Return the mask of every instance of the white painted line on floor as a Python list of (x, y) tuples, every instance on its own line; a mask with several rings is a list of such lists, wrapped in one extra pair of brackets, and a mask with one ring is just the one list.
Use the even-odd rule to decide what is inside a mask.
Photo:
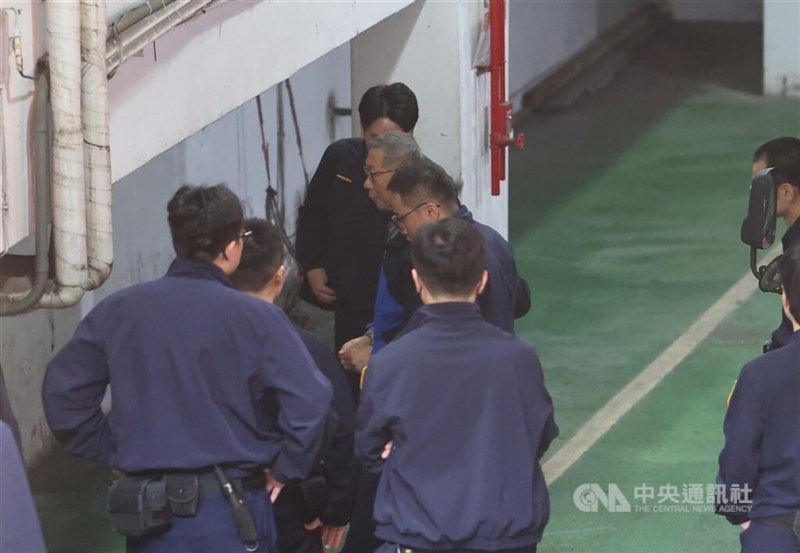
[[(596, 413), (559, 449), (543, 464), (543, 471), (548, 485), (555, 481), (576, 462), (630, 410), (651, 391), (701, 343), (719, 326), (721, 322), (758, 289), (756, 280), (749, 271), (705, 312), (679, 337), (627, 385), (610, 400)], [(770, 250), (762, 257), (766, 260), (771, 260), (780, 253), (779, 245)]]

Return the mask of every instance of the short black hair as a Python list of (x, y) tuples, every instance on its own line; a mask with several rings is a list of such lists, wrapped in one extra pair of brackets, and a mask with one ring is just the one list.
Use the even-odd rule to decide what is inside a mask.
[(466, 296), (474, 292), (486, 267), (486, 248), (484, 238), (472, 223), (454, 218), (447, 218), (421, 227), (414, 237), (411, 244), (411, 258), (413, 266), (428, 290), (434, 295)]
[(237, 269), (231, 276), (231, 280), (237, 289), (247, 292), (255, 292), (261, 290), (273, 277), (283, 262), (284, 258), (284, 249), (281, 232), (276, 226), (261, 218), (251, 218), (244, 221), (244, 229), (252, 233), (245, 239), (240, 263)]
[(777, 184), (788, 183), (800, 190), (800, 138), (786, 136), (771, 140), (759, 146), (754, 153), (753, 162), (763, 160), (767, 166), (773, 168), (772, 177)]
[(429, 201), (435, 202), (443, 206), (457, 207), (459, 203), (456, 186), (453, 180), (441, 166), (423, 156), (419, 158), (413, 158), (396, 170), (388, 184), (388, 190), (399, 195), (403, 202), (410, 207)]
[(242, 230), (243, 210), (239, 199), (224, 183), (212, 186), (182, 186), (167, 203), (168, 219), (174, 250), (178, 256), (213, 262), (231, 241), (236, 240)]
[(418, 120), (418, 105), (416, 96), (408, 86), (401, 82), (396, 83), (373, 86), (363, 94), (358, 107), (361, 127), (365, 129), (377, 120), (385, 117), (396, 123), (404, 132), (412, 132)]
[(787, 297), (790, 312), (796, 321), (800, 322), (800, 244), (796, 244), (788, 249), (783, 255), (780, 264), (780, 278), (782, 287)]

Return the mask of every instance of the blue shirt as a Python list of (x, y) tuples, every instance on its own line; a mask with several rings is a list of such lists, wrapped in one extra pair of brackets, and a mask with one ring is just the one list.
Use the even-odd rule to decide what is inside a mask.
[[(300, 338), (283, 312), (275, 306), (234, 289), (225, 273), (215, 265), (180, 257), (174, 261), (165, 277), (119, 291), (98, 304), (80, 324), (73, 337), (55, 356), (46, 369), (42, 393), (46, 418), (55, 435), (72, 454), (130, 473), (176, 469), (203, 469), (219, 463), (229, 469), (233, 478), (268, 465), (280, 482), (304, 478), (317, 460), (331, 399), (331, 385), (317, 368)], [(276, 421), (262, 410), (264, 399), (273, 393), (281, 407)], [(108, 384), (111, 388), (113, 414), (106, 418), (99, 405)]]
[[(463, 549), (492, 550), (531, 546), (539, 541), (549, 516), (549, 498), (539, 459), (558, 433), (551, 399), (544, 385), (541, 365), (533, 347), (484, 320), (476, 304), (455, 302), (422, 306), (413, 316), (405, 332), (370, 360), (357, 414), (356, 452), (365, 467), (382, 470), (374, 511), (378, 538), (420, 549)], [(386, 462), (380, 458), (387, 441), (392, 440), (394, 447)]]
[[(747, 520), (800, 511), (800, 334), (795, 332), (784, 347), (759, 356), (743, 368), (733, 391), (724, 423), (725, 445), (719, 457), (719, 472), (716, 483), (724, 487), (716, 506), (717, 512), (726, 516), (731, 523), (739, 524)], [(746, 486), (750, 493), (739, 493)]]

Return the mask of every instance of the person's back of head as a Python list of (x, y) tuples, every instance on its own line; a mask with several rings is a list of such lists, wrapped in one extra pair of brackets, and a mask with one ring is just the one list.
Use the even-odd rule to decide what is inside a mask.
[(407, 133), (398, 131), (392, 131), (380, 135), (370, 140), (368, 144), (368, 150), (381, 150), (383, 154), (382, 162), (385, 166), (400, 167), (404, 165), (420, 159), (422, 156), (419, 146), (413, 136)]
[(281, 268), (284, 258), (284, 248), (280, 230), (274, 225), (261, 218), (249, 218), (244, 221), (244, 231), (251, 233), (245, 238), (241, 259), (238, 267), (231, 277), (232, 282), (237, 289), (251, 293), (258, 292), (270, 283)]
[(486, 248), (483, 236), (473, 225), (463, 220), (448, 218), (423, 226), (416, 234), (411, 243), (411, 258), (416, 276), (423, 284), (429, 295), (433, 297), (456, 298), (466, 299), (478, 294), (486, 271)]
[(406, 133), (411, 133), (417, 123), (419, 114), (417, 98), (411, 89), (401, 81), (396, 83), (373, 86), (363, 94), (358, 107), (360, 122), (362, 129), (367, 129), (376, 121), (383, 118), (387, 118), (395, 123)]
[(227, 186), (220, 184), (212, 186), (183, 186), (173, 195), (167, 206), (168, 220), (175, 252), (179, 256), (213, 263), (225, 250), (228, 244), (240, 237), (243, 220), (243, 213), (240, 200)]
[(753, 156), (754, 170), (760, 170), (769, 167), (773, 168), (772, 176), (776, 184), (788, 183), (800, 190), (800, 138), (786, 136), (771, 140), (763, 144), (756, 149)]
[(406, 206), (413, 207), (429, 201), (438, 204), (448, 216), (458, 209), (459, 203), (457, 189), (454, 181), (441, 166), (423, 156), (412, 160), (398, 168), (389, 183), (388, 190), (398, 196)]

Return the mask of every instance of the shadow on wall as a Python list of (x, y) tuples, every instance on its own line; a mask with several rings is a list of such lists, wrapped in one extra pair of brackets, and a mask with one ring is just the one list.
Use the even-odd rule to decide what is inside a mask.
[(510, 237), (512, 241), (541, 225), (548, 214), (606, 169), (640, 137), (667, 113), (710, 84), (749, 94), (761, 94), (762, 56), (762, 29), (760, 24), (670, 23), (638, 51), (631, 64), (618, 75), (611, 86), (595, 94), (591, 103), (584, 97), (567, 109), (553, 113), (526, 113), (524, 109), (518, 116), (517, 131), (526, 133), (528, 146), (524, 151), (512, 150), (510, 155), (511, 205), (525, 206), (524, 214), (512, 211), (510, 215)]

